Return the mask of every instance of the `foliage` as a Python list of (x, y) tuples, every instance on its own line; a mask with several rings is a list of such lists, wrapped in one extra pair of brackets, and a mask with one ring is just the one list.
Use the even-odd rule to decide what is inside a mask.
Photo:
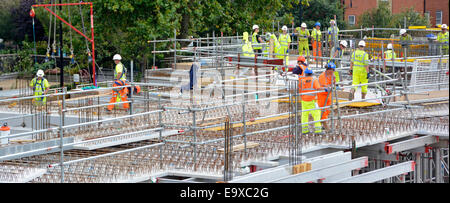
[(410, 8), (406, 9), (402, 12), (393, 16), (392, 28), (393, 27), (403, 27), (405, 24), (405, 17), (406, 19), (406, 27), (413, 26), (425, 26), (430, 27), (431, 25), (430, 21), (424, 16), (422, 14), (415, 11), (414, 8)]
[(334, 19), (334, 15), (336, 15), (337, 24), (340, 29), (344, 29), (347, 27), (347, 23), (344, 20), (344, 9), (340, 2), (341, 1), (329, 0), (310, 0), (306, 2), (302, 1), (302, 4), (294, 4), (292, 9), (283, 11), (288, 13), (292, 13), (294, 20), (295, 26), (298, 27), (303, 23), (307, 24), (308, 28), (312, 29), (314, 24), (317, 22), (321, 22), (322, 28), (320, 29), (324, 29), (330, 26), (330, 20)]
[(389, 3), (379, 4), (379, 7), (373, 9), (364, 13), (364, 14), (360, 16), (358, 20), (358, 24), (363, 27), (372, 27), (395, 28), (404, 27), (405, 17), (407, 22), (406, 27), (413, 26), (425, 26), (429, 27), (430, 23), (428, 19), (421, 14), (417, 12), (412, 8), (405, 9), (404, 11), (398, 14), (393, 15), (389, 7)]

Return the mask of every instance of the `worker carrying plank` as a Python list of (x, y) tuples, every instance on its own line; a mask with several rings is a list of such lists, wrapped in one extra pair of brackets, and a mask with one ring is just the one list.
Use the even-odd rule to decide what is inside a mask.
[[(50, 88), (48, 80), (44, 78), (44, 74), (45, 75), (43, 70), (38, 70), (35, 78), (31, 80), (30, 84), (30, 88), (33, 90), (34, 94), (34, 96), (42, 96), (47, 94)], [(35, 106), (41, 107), (46, 105), (46, 103), (47, 97), (37, 97), (39, 98), (34, 98), (33, 101), (32, 101)]]
[[(332, 102), (332, 87), (336, 82), (335, 72), (336, 66), (333, 62), (331, 62), (326, 65), (326, 71), (323, 72), (319, 77), (319, 83), (325, 90), (325, 92), (322, 92), (318, 93), (318, 103), (319, 107), (331, 106)], [(328, 119), (328, 114), (329, 116), (330, 110), (328, 109), (322, 109), (321, 111), (322, 113), (321, 120)], [(322, 122), (325, 129), (328, 129), (326, 122)]]
[[(320, 121), (321, 111), (319, 110), (311, 110), (312, 109), (318, 109), (317, 98), (317, 93), (313, 93), (324, 89), (320, 85), (318, 80), (312, 77), (313, 73), (312, 69), (308, 67), (304, 72), (306, 77), (299, 77), (299, 89), (301, 96), (302, 113), (301, 120), (302, 123), (308, 123), (310, 113), (313, 117), (314, 121)], [(320, 122), (315, 122), (315, 133), (322, 133), (322, 126)], [(309, 133), (308, 124), (302, 124), (302, 131), (304, 134)], [(311, 111), (306, 111), (310, 109)]]

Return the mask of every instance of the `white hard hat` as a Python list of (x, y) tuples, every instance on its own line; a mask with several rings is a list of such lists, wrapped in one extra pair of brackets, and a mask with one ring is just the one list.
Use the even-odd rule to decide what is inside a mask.
[(400, 31), (400, 35), (402, 35), (406, 33), (407, 32), (406, 29), (401, 29)]
[(387, 45), (387, 49), (392, 50), (393, 49), (393, 45), (391, 43)]
[(442, 24), (441, 27), (443, 29), (448, 29), (447, 25), (446, 24)]
[(258, 29), (259, 29), (259, 26), (257, 25), (253, 25), (253, 30)]
[(271, 37), (271, 33), (267, 32), (269, 33), (266, 33), (266, 37), (269, 38)]
[(332, 23), (336, 23), (335, 20), (331, 20), (330, 23), (331, 24)]
[(358, 46), (360, 46), (365, 47), (366, 45), (365, 41), (361, 40), (358, 44)]
[(347, 47), (348, 47), (348, 45), (346, 41), (344, 40), (343, 39), (340, 43), (342, 46)]
[(119, 54), (115, 54), (113, 58), (113, 60), (122, 60), (122, 58)]
[(283, 31), (287, 31), (288, 30), (287, 26), (283, 26), (282, 29)]
[(307, 27), (306, 23), (302, 23), (301, 26), (303, 28), (307, 28)]
[(39, 77), (43, 77), (45, 75), (43, 70), (39, 69), (41, 70), (38, 70), (36, 75)]

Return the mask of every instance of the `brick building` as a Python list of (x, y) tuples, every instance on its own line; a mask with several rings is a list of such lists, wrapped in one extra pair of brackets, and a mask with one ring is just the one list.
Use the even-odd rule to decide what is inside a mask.
[(413, 7), (417, 12), (421, 13), (426, 16), (429, 16), (431, 24), (434, 26), (442, 24), (449, 24), (449, 0), (341, 0), (341, 2), (345, 8), (345, 21), (350, 25), (358, 25), (358, 17), (365, 12), (377, 7), (382, 2), (390, 3), (389, 5), (393, 14), (401, 13), (405, 9)]

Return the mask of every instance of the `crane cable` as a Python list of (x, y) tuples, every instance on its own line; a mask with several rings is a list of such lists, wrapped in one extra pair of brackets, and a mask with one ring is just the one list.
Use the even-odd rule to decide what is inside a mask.
[[(74, 64), (75, 63), (74, 54), (73, 44), (72, 33), (72, 29), (68, 29), (70, 30), (69, 34), (70, 32), (70, 52), (71, 64)], [(69, 24), (72, 25), (71, 19), (71, 15), (70, 6), (67, 6), (68, 10), (68, 12)]]
[[(48, 43), (46, 55), (45, 62), (48, 62), (49, 60), (51, 48), (50, 47), (51, 38), (52, 28), (52, 21), (53, 15), (50, 14), (49, 29), (48, 39)], [(53, 4), (53, 0), (51, 0), (51, 2), (49, 3)]]

